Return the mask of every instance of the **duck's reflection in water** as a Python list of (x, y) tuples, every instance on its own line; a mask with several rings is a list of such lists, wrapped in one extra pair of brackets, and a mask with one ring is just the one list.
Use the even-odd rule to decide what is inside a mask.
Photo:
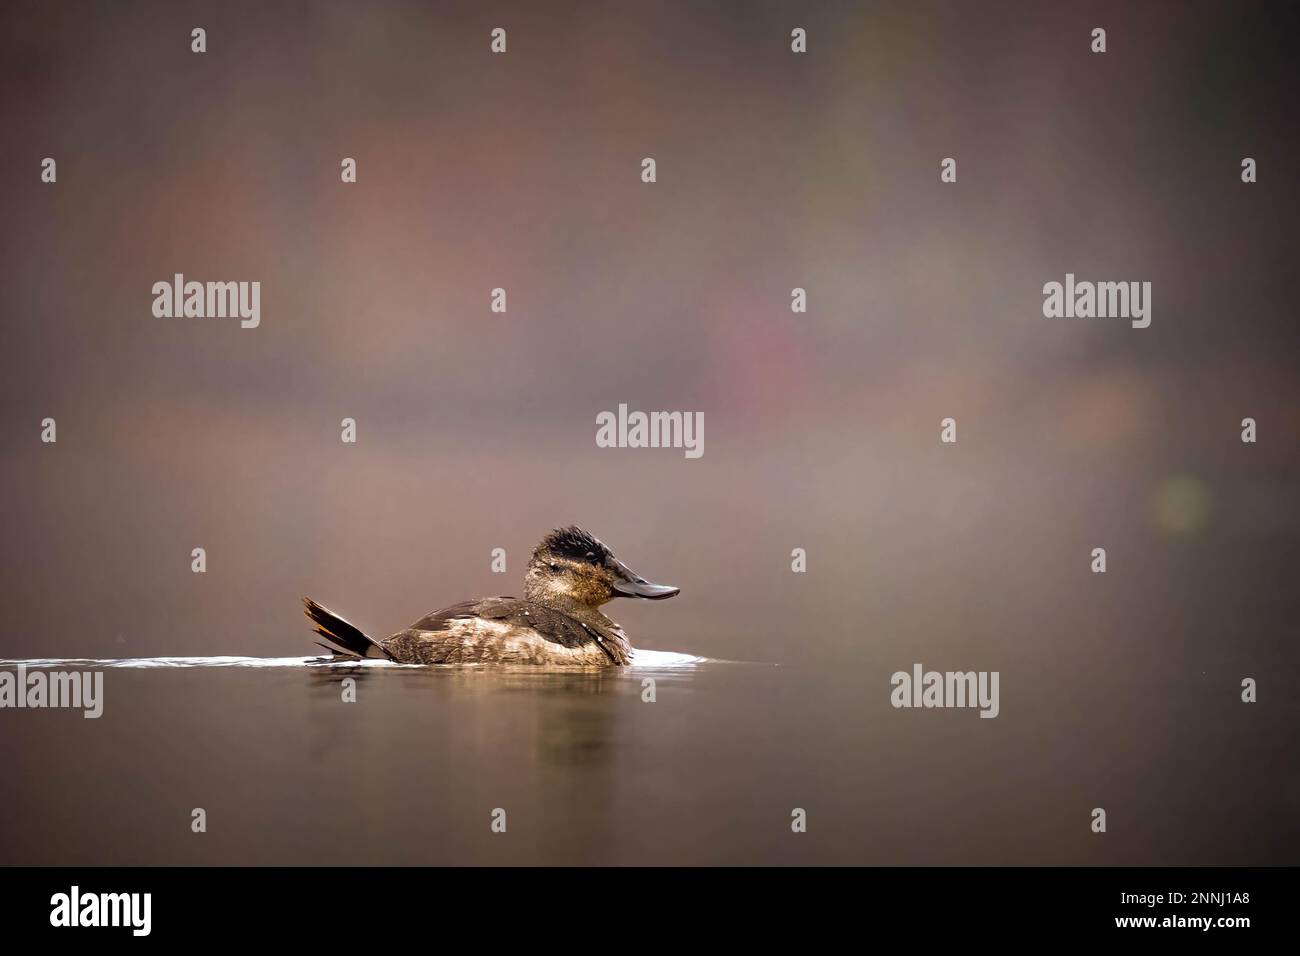
[[(670, 700), (689, 689), (694, 668), (483, 666), (378, 667), (362, 664), (306, 668), (309, 689), (307, 750), (331, 780), (331, 799), (352, 804), (344, 815), (353, 818), (378, 813), (404, 831), (413, 849), (436, 845), (447, 857), (506, 863), (558, 859), (595, 862), (610, 858), (612, 847), (627, 838), (616, 824), (641, 797), (645, 743), (666, 731), (681, 733), (682, 710)], [(498, 807), (507, 811), (512, 841), (492, 840), (487, 816)], [(395, 836), (384, 831), (371, 833), (378, 846)]]
[[(602, 763), (613, 764), (612, 744), (623, 736), (626, 724), (637, 719), (638, 709), (654, 703), (663, 685), (686, 686), (694, 667), (660, 668), (554, 667), (491, 665), (377, 666), (370, 663), (336, 663), (324, 657), (318, 664), (304, 669), (314, 703), (333, 702), (350, 703), (362, 710), (380, 709), (389, 719), (376, 722), (368, 717), (359, 722), (385, 734), (404, 738), (416, 732), (432, 733), (444, 741), (453, 738), (474, 743), (477, 748), (529, 754), (530, 759), (546, 765), (594, 767)], [(328, 740), (317, 738), (323, 756), (351, 735), (327, 733)], [(348, 715), (343, 710), (337, 718), (323, 714), (322, 726), (332, 728)]]

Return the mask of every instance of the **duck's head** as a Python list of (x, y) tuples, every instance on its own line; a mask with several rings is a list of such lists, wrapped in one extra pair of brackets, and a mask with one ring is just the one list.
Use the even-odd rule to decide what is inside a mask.
[(525, 575), (525, 595), (528, 599), (547, 606), (562, 607), (573, 604), (598, 607), (618, 597), (660, 600), (679, 594), (679, 588), (650, 583), (618, 560), (606, 545), (576, 525), (550, 532), (535, 549)]

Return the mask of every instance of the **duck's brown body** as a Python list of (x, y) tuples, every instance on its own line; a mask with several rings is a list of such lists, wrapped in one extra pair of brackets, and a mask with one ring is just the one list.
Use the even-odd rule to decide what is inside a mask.
[(594, 609), (582, 619), (532, 602), (511, 597), (492, 597), (466, 602), (433, 612), (379, 644), (392, 660), (405, 663), (436, 664), (509, 663), (602, 666), (629, 664), (631, 648), (620, 626)]
[(525, 599), (494, 597), (460, 603), (431, 613), (381, 642), (371, 639), (352, 624), (310, 599), (304, 599), (308, 616), (334, 653), (355, 657), (381, 658), (409, 664), (482, 664), (493, 663), (598, 666), (629, 665), (632, 649), (621, 627), (598, 610), (601, 605), (616, 597), (660, 599), (678, 594), (677, 588), (651, 584), (628, 569), (598, 540), (575, 526), (550, 533), (534, 551), (525, 578)]

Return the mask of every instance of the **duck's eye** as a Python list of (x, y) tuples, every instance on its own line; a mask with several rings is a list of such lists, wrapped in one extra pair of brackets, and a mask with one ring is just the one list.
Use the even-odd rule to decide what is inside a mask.
[(555, 563), (551, 563), (549, 568), (553, 571), (560, 571), (560, 566)]
[(585, 556), (586, 559), (594, 559), (596, 555), (594, 552), (587, 552)]

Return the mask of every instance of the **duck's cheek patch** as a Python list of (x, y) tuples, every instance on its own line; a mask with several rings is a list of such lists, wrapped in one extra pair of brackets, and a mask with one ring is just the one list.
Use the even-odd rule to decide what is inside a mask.
[(564, 596), (572, 596), (573, 590), (571, 582), (567, 578), (557, 577), (548, 577), (543, 579), (544, 581), (543, 589), (552, 594)]

